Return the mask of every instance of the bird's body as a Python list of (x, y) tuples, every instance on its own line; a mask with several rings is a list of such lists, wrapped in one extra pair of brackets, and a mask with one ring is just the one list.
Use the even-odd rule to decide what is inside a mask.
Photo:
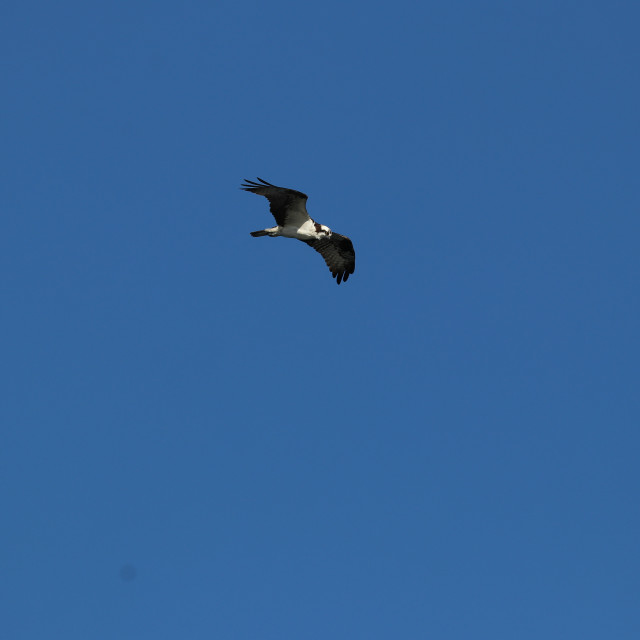
[(279, 236), (298, 239), (304, 241), (318, 239), (325, 236), (329, 229), (323, 225), (319, 225), (311, 219), (305, 221), (299, 226), (296, 224), (286, 224), (283, 226), (278, 225), (274, 227), (251, 233), (252, 236), (257, 237), (264, 235), (268, 235), (272, 237), (277, 237)]
[(254, 237), (267, 236), (293, 238), (303, 241), (321, 254), (338, 284), (346, 280), (355, 270), (355, 254), (351, 240), (345, 236), (332, 232), (330, 228), (317, 222), (310, 217), (306, 209), (307, 196), (303, 193), (292, 189), (278, 187), (258, 178), (259, 182), (246, 180), (241, 189), (264, 196), (269, 200), (271, 212), (277, 222), (277, 226), (250, 233)]

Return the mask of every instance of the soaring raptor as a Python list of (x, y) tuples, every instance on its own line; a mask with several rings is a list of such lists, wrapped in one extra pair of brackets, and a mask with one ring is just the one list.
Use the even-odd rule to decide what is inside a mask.
[(309, 215), (306, 209), (307, 194), (291, 189), (278, 187), (258, 178), (258, 182), (246, 180), (240, 189), (263, 196), (268, 199), (271, 211), (278, 226), (252, 232), (250, 235), (254, 237), (269, 236), (274, 237), (281, 236), (301, 240), (321, 254), (337, 283), (346, 282), (355, 269), (355, 254), (352, 242), (348, 237), (332, 232), (329, 228), (314, 221)]

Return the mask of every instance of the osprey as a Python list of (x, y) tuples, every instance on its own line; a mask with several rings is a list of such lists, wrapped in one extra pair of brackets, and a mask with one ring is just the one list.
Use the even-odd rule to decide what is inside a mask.
[(329, 228), (314, 221), (309, 215), (306, 209), (307, 194), (291, 189), (278, 187), (258, 178), (259, 182), (246, 180), (240, 189), (266, 197), (270, 205), (270, 210), (277, 222), (277, 226), (249, 233), (254, 237), (269, 236), (274, 237), (281, 236), (301, 240), (321, 254), (337, 283), (346, 282), (355, 269), (355, 254), (352, 242), (348, 237), (332, 232)]

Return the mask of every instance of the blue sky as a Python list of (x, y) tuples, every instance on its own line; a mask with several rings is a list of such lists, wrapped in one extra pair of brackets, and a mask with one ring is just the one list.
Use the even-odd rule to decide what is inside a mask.
[[(5, 2), (0, 9), (1, 99), (0, 266), (2, 344), (0, 597), (2, 636), (10, 639), (389, 638), (638, 638), (640, 633), (639, 392), (638, 281), (640, 107), (638, 5), (632, 2), (244, 2)], [(238, 190), (242, 179), (259, 177), (307, 192), (311, 216), (354, 239), (358, 269), (345, 285), (336, 286), (319, 255), (293, 240), (249, 237), (249, 231), (273, 224), (264, 200)]]

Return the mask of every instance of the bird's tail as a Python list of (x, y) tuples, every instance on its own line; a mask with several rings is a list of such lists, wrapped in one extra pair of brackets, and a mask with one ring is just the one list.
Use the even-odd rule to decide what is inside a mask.
[(250, 235), (253, 237), (260, 237), (268, 235), (268, 234), (267, 230), (257, 230), (259, 231), (250, 232)]

